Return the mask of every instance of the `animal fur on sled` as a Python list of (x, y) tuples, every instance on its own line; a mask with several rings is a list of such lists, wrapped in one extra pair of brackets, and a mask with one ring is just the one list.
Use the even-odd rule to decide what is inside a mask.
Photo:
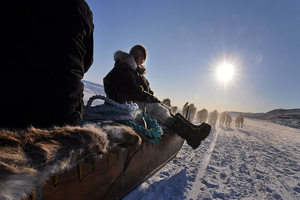
[(126, 145), (138, 145), (141, 141), (139, 136), (135, 134), (131, 128), (122, 125), (114, 126), (108, 126), (90, 125), (85, 126), (69, 127), (71, 126), (61, 127), (56, 127), (49, 129), (37, 129), (32, 127), (28, 129), (15, 131), (3, 130), (0, 131), (0, 199), (20, 199), (25, 197), (29, 193), (38, 185), (42, 184), (50, 176), (69, 169), (90, 156), (106, 153), (109, 148), (119, 147)]

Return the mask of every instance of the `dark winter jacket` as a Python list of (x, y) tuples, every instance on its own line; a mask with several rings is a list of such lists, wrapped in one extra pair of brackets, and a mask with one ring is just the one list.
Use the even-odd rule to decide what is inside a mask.
[(94, 29), (92, 13), (84, 0), (33, 0), (29, 1), (19, 0), (2, 0), (0, 4), (1, 30), (0, 29), (1, 50), (0, 85), (1, 89), (0, 108), (0, 126), (11, 126), (15, 127), (24, 126), (31, 124), (38, 126), (48, 126), (54, 124), (60, 125), (65, 123), (72, 124), (79, 123), (80, 114), (82, 114), (83, 84), (81, 80), (93, 62), (93, 29)]
[(103, 80), (104, 86), (105, 91), (107, 96), (117, 102), (121, 103), (133, 101), (137, 101), (155, 103), (161, 102), (152, 94), (154, 94), (150, 87), (148, 80), (144, 76), (145, 72), (145, 68), (137, 66), (132, 56), (122, 51), (118, 51), (115, 55), (115, 63), (114, 67), (107, 75)]

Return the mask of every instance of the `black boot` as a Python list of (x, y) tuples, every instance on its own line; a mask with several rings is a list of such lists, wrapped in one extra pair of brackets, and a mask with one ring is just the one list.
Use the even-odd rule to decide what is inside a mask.
[(199, 128), (203, 128), (201, 127), (205, 126), (209, 125), (204, 122), (202, 124), (198, 125), (196, 125), (192, 123), (185, 118), (179, 113), (178, 112), (175, 116), (175, 117), (180, 118), (187, 123), (188, 123), (194, 128), (198, 129)]
[(176, 120), (174, 125), (173, 128), (177, 133), (178, 135), (184, 139), (186, 139), (187, 143), (194, 149), (198, 148), (201, 143), (201, 141), (205, 139), (209, 134), (211, 129), (211, 126), (205, 123), (200, 126), (193, 126), (189, 121), (181, 119), (183, 118), (181, 117), (176, 114), (174, 118)]

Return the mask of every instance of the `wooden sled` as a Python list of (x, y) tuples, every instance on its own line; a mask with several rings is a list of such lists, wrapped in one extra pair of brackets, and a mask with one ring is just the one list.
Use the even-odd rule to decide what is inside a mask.
[[(102, 155), (99, 161), (86, 161), (78, 164), (77, 167), (73, 167), (72, 169), (56, 175), (46, 181), (44, 185), (40, 185), (27, 199), (39, 200), (40, 199), (47, 199), (63, 200), (70, 199), (74, 200), (93, 199), (99, 199), (103, 200), (108, 199), (121, 199), (164, 166), (168, 162), (176, 156), (183, 144), (184, 140), (174, 133), (175, 134), (162, 135), (160, 139), (161, 144), (154, 144), (150, 142), (144, 142), (141, 147), (128, 147), (118, 151), (114, 150)], [(127, 164), (129, 164), (125, 172), (121, 170), (125, 168)], [(127, 162), (134, 153), (134, 155), (129, 163)]]

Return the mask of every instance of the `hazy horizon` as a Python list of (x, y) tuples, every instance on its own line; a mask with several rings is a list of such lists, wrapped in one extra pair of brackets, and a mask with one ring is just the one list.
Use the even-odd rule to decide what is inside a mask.
[[(101, 95), (105, 96), (104, 88), (103, 84), (97, 83), (87, 80), (83, 80), (85, 87), (85, 91), (89, 91), (88, 92), (84, 92), (84, 97), (85, 105), (89, 98), (95, 95)], [(219, 113), (224, 111), (233, 112), (250, 113), (266, 113), (274, 110), (283, 109), (289, 110), (300, 109), (300, 108), (274, 108), (274, 109), (264, 112), (249, 112), (245, 111), (227, 110), (217, 110)], [(173, 102), (172, 106), (179, 106), (177, 107), (181, 110), (183, 107), (183, 105), (175, 105)], [(89, 83), (93, 84), (94, 86), (96, 83), (97, 87), (100, 86), (100, 88), (91, 87), (90, 88)], [(198, 108), (196, 104), (195, 106), (197, 107), (197, 111), (201, 110), (203, 108)], [(212, 110), (207, 110), (210, 112), (217, 109), (210, 109)], [(98, 101), (97, 103), (99, 103)], [(206, 107), (205, 109), (207, 109)]]

